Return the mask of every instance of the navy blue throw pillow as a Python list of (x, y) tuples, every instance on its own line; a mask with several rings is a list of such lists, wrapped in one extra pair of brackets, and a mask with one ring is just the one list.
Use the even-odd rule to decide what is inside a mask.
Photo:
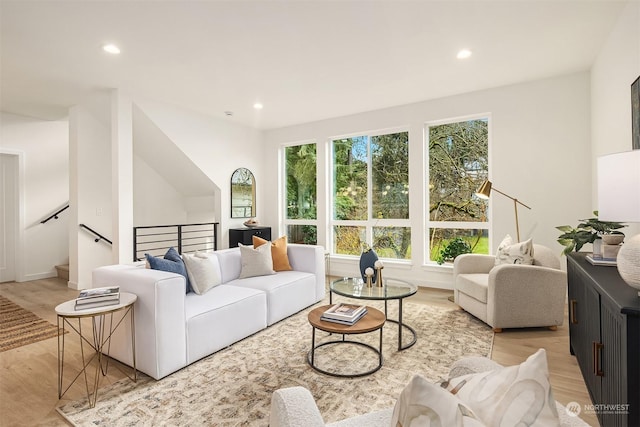
[(176, 273), (185, 277), (186, 285), (186, 293), (191, 292), (191, 287), (185, 265), (182, 259), (176, 250), (172, 246), (164, 256), (164, 259), (153, 256), (147, 253), (145, 256), (150, 265), (151, 269)]

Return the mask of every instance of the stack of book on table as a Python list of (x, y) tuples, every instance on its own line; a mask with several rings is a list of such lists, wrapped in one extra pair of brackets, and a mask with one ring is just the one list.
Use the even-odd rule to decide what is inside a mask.
[(99, 307), (119, 304), (120, 300), (119, 286), (112, 286), (110, 287), (105, 287), (89, 289), (81, 291), (75, 302), (75, 310), (91, 309)]
[(348, 325), (353, 325), (367, 313), (367, 309), (365, 306), (350, 304), (340, 303), (332, 306), (323, 313), (321, 317), (321, 320), (337, 323)]

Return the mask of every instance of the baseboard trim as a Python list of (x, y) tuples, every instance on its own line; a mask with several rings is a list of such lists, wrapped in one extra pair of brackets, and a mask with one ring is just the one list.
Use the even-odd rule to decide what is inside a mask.
[(57, 274), (56, 270), (40, 273), (25, 274), (21, 281), (31, 281), (45, 279), (56, 277), (57, 277)]

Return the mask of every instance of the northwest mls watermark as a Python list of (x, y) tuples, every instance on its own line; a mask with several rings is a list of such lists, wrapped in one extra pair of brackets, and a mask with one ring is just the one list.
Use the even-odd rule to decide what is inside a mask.
[(565, 410), (570, 417), (578, 417), (581, 413), (588, 414), (594, 414), (609, 415), (614, 414), (618, 415), (623, 414), (629, 414), (630, 404), (586, 404), (582, 405), (576, 402), (569, 402), (566, 406)]

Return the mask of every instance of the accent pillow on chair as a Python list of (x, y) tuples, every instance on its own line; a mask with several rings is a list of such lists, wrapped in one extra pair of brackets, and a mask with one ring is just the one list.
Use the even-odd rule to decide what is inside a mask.
[(425, 426), (478, 427), (484, 425), (467, 405), (456, 396), (440, 386), (433, 384), (419, 375), (415, 375), (401, 393), (395, 405), (391, 422), (392, 427), (402, 427)]
[(532, 239), (529, 239), (523, 242), (516, 243), (514, 244), (510, 235), (506, 235), (498, 247), (495, 258), (495, 265), (508, 264), (519, 264), (532, 265), (534, 261), (534, 252)]
[(521, 364), (484, 372), (457, 377), (449, 380), (449, 390), (457, 389), (457, 397), (472, 409), (483, 422), (490, 426), (512, 426), (521, 425), (545, 427), (550, 426), (560, 426), (560, 421), (549, 379), (546, 353), (544, 349), (540, 349)]

